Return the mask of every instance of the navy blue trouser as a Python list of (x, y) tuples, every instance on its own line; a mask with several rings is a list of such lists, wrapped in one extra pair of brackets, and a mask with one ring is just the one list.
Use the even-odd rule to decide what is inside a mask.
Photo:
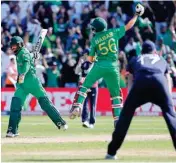
[(141, 75), (136, 78), (127, 98), (125, 102), (115, 129), (112, 135), (112, 141), (109, 143), (108, 148), (108, 154), (113, 155), (115, 155), (117, 151), (121, 146), (127, 133), (129, 127), (135, 111), (137, 107), (138, 107), (148, 102), (151, 102), (159, 106), (160, 106), (161, 109), (172, 139), (174, 146), (176, 150), (176, 114), (174, 110), (174, 106), (173, 105), (171, 96), (169, 92), (167, 81), (164, 75), (158, 74), (154, 74), (152, 75)]
[[(95, 123), (96, 113), (97, 98), (98, 92), (98, 87), (93, 88), (92, 86), (90, 93), (89, 91), (85, 100), (82, 112), (82, 122), (88, 121), (90, 124), (94, 124)], [(90, 120), (89, 117), (89, 105), (90, 107)]]

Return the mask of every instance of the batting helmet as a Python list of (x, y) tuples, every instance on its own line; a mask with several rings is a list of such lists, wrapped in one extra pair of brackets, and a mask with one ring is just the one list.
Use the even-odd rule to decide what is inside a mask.
[(13, 36), (15, 37), (12, 37), (10, 42), (10, 46), (15, 45), (23, 45), (24, 43), (22, 38), (18, 36)]
[(96, 31), (94, 32), (99, 32), (103, 31), (107, 29), (107, 23), (103, 18), (99, 17), (98, 17), (94, 19), (90, 22), (90, 25), (93, 31), (94, 30)]

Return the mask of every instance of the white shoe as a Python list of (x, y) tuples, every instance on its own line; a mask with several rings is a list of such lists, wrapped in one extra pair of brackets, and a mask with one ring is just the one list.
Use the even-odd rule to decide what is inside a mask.
[(84, 121), (82, 126), (86, 128), (90, 128), (90, 126), (89, 122), (85, 121), (85, 123)]
[(16, 137), (16, 134), (11, 133), (13, 132), (9, 132), (5, 135), (7, 136), (5, 137), (12, 138)]
[(59, 130), (64, 130), (64, 131), (68, 129), (68, 125), (66, 124), (61, 124), (61, 122), (58, 122), (57, 125)]
[(105, 156), (106, 161), (107, 160), (117, 160), (117, 159), (116, 155), (113, 156), (108, 154)]
[(95, 127), (93, 126), (95, 125), (91, 124), (90, 123), (89, 128), (93, 129)]
[(21, 135), (18, 133), (15, 134), (16, 137)]
[(76, 117), (80, 117), (81, 113), (81, 108), (79, 107), (74, 107), (70, 112), (70, 116), (69, 114), (70, 119), (75, 119)]
[(66, 124), (64, 125), (62, 125), (60, 129), (64, 130), (64, 131), (68, 129), (68, 125)]

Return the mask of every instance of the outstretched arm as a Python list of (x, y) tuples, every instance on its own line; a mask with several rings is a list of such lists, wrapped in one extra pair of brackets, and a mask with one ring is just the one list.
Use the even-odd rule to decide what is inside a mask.
[(134, 17), (129, 21), (125, 27), (126, 31), (127, 31), (133, 27), (138, 17), (138, 16), (142, 16), (144, 12), (145, 8), (144, 10), (144, 6), (140, 5), (142, 4), (137, 4), (135, 10), (136, 10), (135, 13)]
[(126, 32), (127, 31), (133, 27), (138, 17), (138, 15), (134, 15), (134, 17), (129, 21), (125, 27)]

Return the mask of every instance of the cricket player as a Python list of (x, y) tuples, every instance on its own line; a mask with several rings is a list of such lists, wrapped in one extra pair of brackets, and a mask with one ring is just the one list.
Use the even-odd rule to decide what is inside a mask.
[(13, 36), (10, 42), (10, 44), (11, 50), (15, 53), (16, 57), (17, 65), (18, 76), (17, 83), (17, 87), (11, 102), (10, 115), (8, 128), (7, 132), (6, 137), (14, 137), (19, 135), (18, 132), (18, 126), (21, 119), (21, 112), (24, 102), (26, 98), (29, 94), (30, 93), (36, 97), (41, 107), (48, 115), (55, 125), (60, 129), (67, 129), (68, 127), (55, 107), (52, 103), (48, 98), (45, 91), (36, 75), (36, 71), (34, 65), (34, 60), (32, 55), (24, 46), (24, 44), (22, 38), (18, 36)]
[[(81, 114), (82, 120), (82, 126), (86, 128), (94, 128), (95, 121), (96, 115), (97, 95), (98, 97), (98, 81), (96, 81), (90, 89), (90, 90), (87, 94), (87, 96), (84, 102), (83, 106), (82, 115)], [(83, 52), (83, 56), (79, 59), (78, 65), (76, 66), (75, 73), (78, 75), (80, 75), (80, 79), (79, 84), (82, 85), (87, 75), (91, 69), (93, 65), (93, 64), (88, 61), (87, 62), (87, 57), (90, 51), (89, 49), (85, 49)], [(89, 109), (88, 104), (90, 107), (90, 112), (89, 111)], [(89, 113), (90, 113), (90, 118), (89, 117)]]
[[(140, 17), (144, 12), (144, 8), (141, 4), (137, 4), (136, 8), (136, 12), (133, 18), (129, 21), (127, 25), (117, 28), (107, 30), (107, 22), (103, 19), (99, 17), (96, 18), (91, 21), (90, 25), (92, 30), (94, 34), (94, 36), (91, 40), (91, 50), (88, 57), (88, 61), (91, 63), (95, 61), (94, 65), (90, 72), (88, 74), (83, 84), (83, 85), (80, 86), (75, 100), (70, 111), (70, 118), (73, 119), (77, 116), (80, 116), (85, 98), (86, 98), (88, 91), (95, 82), (101, 78), (105, 80), (107, 86), (110, 92), (111, 97), (112, 109), (114, 120), (114, 125), (115, 125), (119, 117), (122, 106), (122, 98), (120, 94), (120, 85), (119, 83), (120, 79), (120, 75), (118, 61), (118, 40), (124, 36), (126, 31), (127, 31), (133, 27), (139, 15)], [(95, 59), (95, 55), (96, 57), (96, 62)]]
[(112, 140), (109, 144), (106, 159), (116, 159), (116, 153), (121, 146), (127, 133), (129, 127), (135, 111), (138, 107), (148, 102), (150, 102), (160, 106), (161, 109), (172, 139), (174, 146), (176, 150), (176, 114), (174, 110), (174, 106), (172, 101), (171, 94), (169, 90), (168, 83), (167, 79), (169, 75), (168, 72), (168, 66), (166, 61), (162, 57), (155, 53), (156, 49), (154, 43), (150, 41), (146, 41), (143, 45), (142, 50), (143, 55), (138, 57), (134, 57), (129, 63), (127, 69), (130, 73), (129, 79), (134, 78), (132, 87), (126, 100), (120, 116), (115, 129), (112, 135)]

